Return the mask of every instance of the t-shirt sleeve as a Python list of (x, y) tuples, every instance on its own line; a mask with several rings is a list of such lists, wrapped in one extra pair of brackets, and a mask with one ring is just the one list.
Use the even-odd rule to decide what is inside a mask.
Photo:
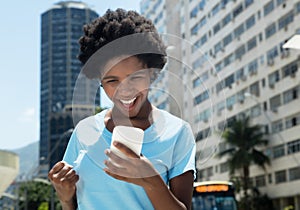
[(77, 133), (77, 128), (75, 128), (71, 136), (66, 149), (63, 157), (63, 161), (64, 161), (73, 166), (74, 166), (74, 161), (77, 159), (79, 151), (78, 146), (78, 141), (76, 131)]
[(171, 179), (188, 171), (192, 170), (194, 175), (194, 178), (196, 178), (195, 162), (195, 158), (196, 146), (194, 137), (190, 126), (188, 123), (184, 123), (180, 133), (178, 136), (175, 146), (173, 156), (171, 169), (169, 171), (169, 179)]

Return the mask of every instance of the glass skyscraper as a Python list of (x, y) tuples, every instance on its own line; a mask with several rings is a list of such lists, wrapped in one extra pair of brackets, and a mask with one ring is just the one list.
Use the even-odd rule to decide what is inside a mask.
[[(78, 40), (83, 33), (83, 25), (98, 17), (97, 13), (88, 7), (85, 3), (74, 1), (64, 1), (57, 3), (41, 15), (41, 68), (40, 111), (40, 166), (39, 175), (43, 176), (47, 175), (49, 168), (49, 164), (53, 158), (50, 153), (56, 154), (55, 150), (62, 147), (59, 142), (63, 133), (74, 127), (72, 117), (72, 105), (73, 91), (82, 66), (77, 57), (79, 50)], [(93, 105), (100, 105), (100, 95), (98, 91), (95, 97), (95, 87), (86, 87), (82, 92), (82, 109), (88, 108), (88, 101), (92, 98), (96, 98)]]

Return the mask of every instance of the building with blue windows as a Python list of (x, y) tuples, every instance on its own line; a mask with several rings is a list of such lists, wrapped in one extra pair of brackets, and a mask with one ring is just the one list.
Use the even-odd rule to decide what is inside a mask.
[[(73, 93), (75, 85), (82, 67), (77, 57), (79, 50), (78, 40), (83, 33), (83, 25), (98, 17), (98, 14), (84, 3), (77, 1), (62, 1), (52, 6), (49, 10), (45, 11), (41, 16), (41, 70), (40, 105), (40, 176), (46, 176), (48, 172), (51, 155), (60, 147), (58, 142), (62, 134), (74, 126), (72, 117), (72, 113)], [(88, 83), (84, 86), (80, 85), (83, 90), (79, 91), (77, 95), (80, 98), (79, 103), (83, 105), (81, 109), (90, 111), (96, 105), (100, 105), (100, 93), (95, 94), (96, 87)], [(93, 104), (90, 104), (91, 99), (94, 99)], [(84, 117), (84, 113), (81, 117)]]

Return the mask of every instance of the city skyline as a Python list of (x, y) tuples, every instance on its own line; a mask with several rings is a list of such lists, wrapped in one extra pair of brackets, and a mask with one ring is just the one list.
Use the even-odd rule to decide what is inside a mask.
[[(3, 116), (1, 123), (2, 139), (0, 142), (0, 149), (5, 149), (10, 150), (22, 147), (39, 140), (39, 114), (40, 70), (40, 38), (41, 30), (40, 25), (41, 19), (40, 15), (59, 1), (48, 1), (36, 2), (31, 4), (27, 2), (18, 2), (19, 6), (16, 8), (16, 2), (12, 1), (6, 1), (4, 7), (7, 9), (1, 13), (2, 36), (1, 43), (2, 50), (1, 53), (1, 71), (2, 75), (1, 80), (1, 95), (5, 97), (2, 101), (1, 106), (1, 116)], [(118, 8), (131, 9), (139, 11), (139, 1), (115, 1), (103, 3), (103, 7), (100, 1), (93, 0), (83, 1), (101, 15), (109, 8), (114, 9)], [(22, 14), (22, 16), (15, 14)]]

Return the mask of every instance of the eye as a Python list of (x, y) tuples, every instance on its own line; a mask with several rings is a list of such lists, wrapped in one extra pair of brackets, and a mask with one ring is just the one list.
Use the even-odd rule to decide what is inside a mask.
[(110, 79), (112, 80), (107, 80), (106, 83), (115, 83), (119, 81), (115, 79)]
[(132, 80), (139, 80), (144, 78), (145, 77), (138, 75), (136, 75), (129, 78)]

